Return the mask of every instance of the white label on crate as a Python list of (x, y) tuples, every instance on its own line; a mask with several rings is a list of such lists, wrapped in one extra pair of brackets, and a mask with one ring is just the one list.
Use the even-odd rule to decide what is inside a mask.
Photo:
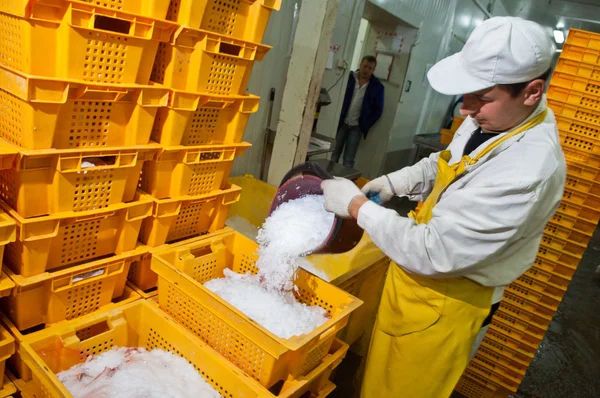
[(88, 279), (98, 276), (102, 275), (105, 273), (105, 269), (100, 269), (98, 270), (92, 271), (74, 276), (72, 279), (72, 283), (75, 283)]

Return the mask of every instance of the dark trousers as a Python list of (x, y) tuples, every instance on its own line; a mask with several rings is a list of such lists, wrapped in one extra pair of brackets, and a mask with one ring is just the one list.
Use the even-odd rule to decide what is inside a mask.
[(338, 163), (343, 150), (343, 165), (347, 167), (353, 168), (357, 151), (361, 140), (362, 134), (358, 126), (350, 126), (344, 123), (343, 123), (337, 132), (336, 137), (336, 146), (331, 158), (331, 160)]

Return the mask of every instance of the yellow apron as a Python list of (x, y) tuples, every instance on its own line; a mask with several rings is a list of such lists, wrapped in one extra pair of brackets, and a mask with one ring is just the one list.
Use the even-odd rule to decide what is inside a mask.
[[(472, 344), (490, 310), (493, 288), (484, 286), (463, 277), (436, 279), (428, 278), (406, 272), (392, 261), (386, 281), (370, 346), (361, 394), (365, 398), (409, 397), (414, 398), (444, 398), (450, 395), (468, 363)], [(417, 214), (408, 214), (419, 224), (428, 222), (432, 216), (432, 210), (446, 189), (465, 172), (467, 166), (475, 164), (479, 159), (510, 138), (541, 123), (548, 112), (544, 111), (523, 125), (490, 144), (473, 158), (465, 156), (457, 163), (449, 165), (450, 151), (442, 151), (439, 156), (437, 176), (433, 189)]]

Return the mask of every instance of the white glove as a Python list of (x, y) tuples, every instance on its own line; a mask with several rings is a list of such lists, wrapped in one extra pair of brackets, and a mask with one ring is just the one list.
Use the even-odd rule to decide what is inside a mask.
[(351, 181), (344, 178), (334, 177), (334, 179), (330, 179), (324, 180), (321, 184), (325, 200), (324, 206), (327, 211), (332, 212), (343, 218), (350, 218), (349, 207), (353, 199), (358, 196), (364, 196), (356, 185)]
[(392, 184), (391, 180), (390, 175), (384, 175), (379, 177), (372, 180), (363, 186), (361, 190), (366, 196), (370, 192), (374, 192), (379, 193), (381, 203), (387, 202), (394, 196), (398, 194)]

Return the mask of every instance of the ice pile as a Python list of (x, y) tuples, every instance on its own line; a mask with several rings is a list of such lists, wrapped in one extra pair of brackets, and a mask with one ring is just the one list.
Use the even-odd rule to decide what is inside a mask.
[(335, 215), (324, 210), (324, 197), (320, 195), (309, 195), (283, 203), (265, 221), (257, 236), (257, 241), (260, 245), (257, 265), (259, 273), (266, 288), (276, 290), (289, 290), (293, 288), (293, 279), (298, 266), (298, 259), (315, 249), (325, 241), (332, 227)]
[(167, 397), (178, 398), (215, 398), (221, 396), (198, 373), (185, 359), (171, 353), (158, 349), (148, 351), (142, 348), (115, 348), (96, 356), (89, 356), (86, 362), (74, 366), (68, 370), (58, 373), (57, 377), (75, 398), (91, 397), (98, 398), (110, 397), (129, 398), (163, 398)]
[(224, 269), (224, 278), (216, 279), (207, 282), (203, 285), (231, 304), (278, 337), (285, 338), (309, 333), (328, 320), (327, 312), (319, 306), (308, 306), (297, 301), (292, 290), (294, 286), (293, 282), (301, 257), (312, 251), (325, 241), (332, 227), (335, 216), (324, 209), (324, 197), (319, 195), (308, 195), (301, 198), (289, 201), (280, 205), (267, 219), (258, 233), (257, 240), (259, 244), (258, 274), (238, 274), (228, 269)]
[(224, 269), (225, 278), (214, 279), (205, 283), (204, 286), (234, 306), (239, 310), (277, 336), (283, 338), (289, 338), (295, 335), (300, 335), (309, 333), (328, 320), (327, 312), (319, 306), (308, 306), (297, 301), (291, 291), (286, 291), (279, 292), (265, 289), (258, 275), (236, 273), (228, 269)]

